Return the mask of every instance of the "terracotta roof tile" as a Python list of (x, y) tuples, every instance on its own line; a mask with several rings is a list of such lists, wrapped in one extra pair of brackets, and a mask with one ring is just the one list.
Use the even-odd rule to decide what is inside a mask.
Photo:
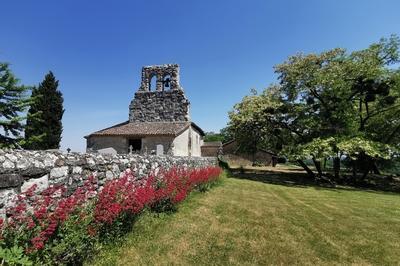
[(222, 142), (220, 141), (214, 141), (210, 142), (204, 142), (202, 146), (213, 147), (218, 147), (222, 146)]
[(128, 122), (121, 123), (108, 128), (97, 131), (85, 137), (94, 136), (137, 136), (160, 135), (166, 135), (177, 136), (185, 130), (192, 124), (195, 128), (199, 130), (201, 134), (204, 134), (198, 126), (191, 122), (130, 122), (126, 121)]

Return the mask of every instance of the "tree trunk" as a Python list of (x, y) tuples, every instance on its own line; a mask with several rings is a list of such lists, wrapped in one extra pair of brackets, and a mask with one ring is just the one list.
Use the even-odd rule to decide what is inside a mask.
[(370, 168), (368, 165), (365, 169), (361, 179), (361, 181), (364, 181), (366, 178), (370, 170)]
[(357, 176), (357, 169), (356, 160), (352, 160), (352, 168), (353, 180), (356, 180)]
[(376, 164), (376, 161), (374, 161), (372, 165), (372, 169), (374, 173), (375, 174), (381, 175), (379, 174), (381, 174)]
[(363, 164), (362, 162), (364, 173), (363, 171), (362, 180), (360, 181), (364, 181), (366, 178), (372, 167), (371, 165), (372, 161), (368, 159), (368, 157), (364, 155), (363, 156)]
[(313, 171), (301, 160), (297, 160), (297, 161), (300, 165), (301, 166), (302, 166), (307, 173), (309, 177), (315, 179), (315, 175)]
[(321, 178), (322, 176), (321, 162), (316, 160), (314, 157), (313, 160), (315, 166), (318, 173), (318, 177)]
[(340, 159), (339, 157), (335, 157), (333, 160), (334, 174), (335, 179), (338, 180), (340, 177)]
[(252, 166), (256, 166), (256, 161), (257, 145), (257, 141), (256, 139), (258, 138), (254, 138), (253, 147), (252, 162)]

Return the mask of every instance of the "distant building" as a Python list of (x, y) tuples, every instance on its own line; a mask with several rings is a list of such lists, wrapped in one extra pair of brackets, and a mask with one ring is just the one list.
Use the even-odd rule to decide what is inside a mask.
[[(142, 79), (140, 88), (136, 93), (129, 107), (129, 120), (125, 122), (100, 130), (85, 136), (87, 140), (87, 152), (112, 148), (118, 153), (125, 153), (134, 152), (158, 154), (168, 154), (178, 156), (201, 156), (201, 147), (203, 143), (204, 132), (201, 128), (191, 121), (189, 113), (190, 104), (180, 84), (179, 75), (179, 66), (175, 64), (169, 64), (165, 65), (147, 66), (142, 68)], [(156, 90), (150, 91), (152, 79), (156, 84)]]
[(240, 151), (238, 143), (235, 139), (230, 141), (222, 145), (224, 159), (229, 163), (233, 165), (247, 165), (252, 164), (263, 165), (270, 166), (268, 165), (274, 166), (278, 163), (278, 155), (270, 151), (259, 149), (254, 153), (245, 153)]
[(220, 141), (215, 141), (211, 142), (204, 142), (202, 146), (201, 147), (201, 155), (204, 157), (217, 157), (222, 151), (222, 142)]

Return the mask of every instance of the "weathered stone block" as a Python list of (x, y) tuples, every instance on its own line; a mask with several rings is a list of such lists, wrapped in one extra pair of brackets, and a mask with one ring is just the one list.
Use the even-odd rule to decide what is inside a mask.
[(5, 160), (2, 165), (3, 168), (8, 169), (13, 169), (15, 168), (15, 164), (11, 161), (9, 160)]
[(16, 162), (18, 160), (17, 156), (13, 155), (15, 154), (7, 153), (5, 156), (6, 158), (12, 162)]
[(55, 163), (58, 158), (55, 154), (49, 153), (48, 155), (47, 153), (43, 161), (43, 162), (46, 168), (47, 167), (54, 167)]
[(55, 163), (56, 166), (60, 167), (65, 165), (65, 161), (64, 160), (59, 158), (59, 159), (56, 160)]
[(26, 177), (25, 179), (33, 178), (37, 178), (43, 176), (49, 172), (49, 170), (47, 170), (42, 164), (42, 167), (32, 167), (25, 169), (21, 170), (20, 173), (25, 177)]
[(21, 187), (21, 192), (24, 192), (34, 185), (37, 185), (36, 192), (40, 192), (44, 190), (49, 187), (49, 178), (48, 174), (43, 176), (39, 178), (26, 180)]
[(108, 170), (107, 172), (106, 170), (105, 176), (107, 180), (112, 180), (114, 177), (114, 173), (113, 172)]
[(74, 166), (76, 167), (73, 167), (72, 172), (72, 174), (81, 174), (83, 170), (82, 171), (82, 167), (78, 166)]
[(0, 188), (6, 188), (15, 187), (19, 187), (21, 184), (23, 180), (23, 178), (21, 175), (17, 174), (0, 174)]
[(13, 200), (17, 194), (15, 190), (13, 189), (1, 189), (0, 192), (0, 216), (4, 216), (5, 214), (5, 207), (9, 206), (11, 205)]
[(19, 169), (27, 169), (30, 165), (30, 163), (28, 159), (21, 157), (23, 158), (19, 158), (16, 163), (16, 168)]
[(63, 167), (59, 167), (51, 169), (50, 174), (50, 178), (53, 179), (67, 176), (68, 174), (68, 166), (61, 166)]

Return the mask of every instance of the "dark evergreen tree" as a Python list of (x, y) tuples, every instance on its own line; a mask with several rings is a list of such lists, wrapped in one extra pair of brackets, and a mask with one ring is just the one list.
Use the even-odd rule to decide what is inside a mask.
[[(64, 111), (63, 106), (63, 98), (62, 94), (58, 89), (58, 82), (52, 72), (50, 71), (45, 77), (42, 83), (38, 87), (33, 89), (32, 95), (35, 99), (28, 112), (27, 124), (25, 131), (25, 138), (26, 142), (25, 147), (28, 149), (42, 150), (47, 149), (58, 149), (60, 146), (62, 130), (62, 119)], [(34, 114), (39, 114), (39, 119), (33, 118)]]
[(24, 128), (24, 121), (26, 117), (22, 115), (29, 105), (31, 100), (28, 96), (27, 93), (30, 88), (22, 85), (18, 85), (19, 81), (13, 74), (9, 68), (9, 64), (0, 62), (0, 148), (7, 147), (16, 148), (14, 147), (19, 147), (19, 144), (22, 139), (21, 134)]

